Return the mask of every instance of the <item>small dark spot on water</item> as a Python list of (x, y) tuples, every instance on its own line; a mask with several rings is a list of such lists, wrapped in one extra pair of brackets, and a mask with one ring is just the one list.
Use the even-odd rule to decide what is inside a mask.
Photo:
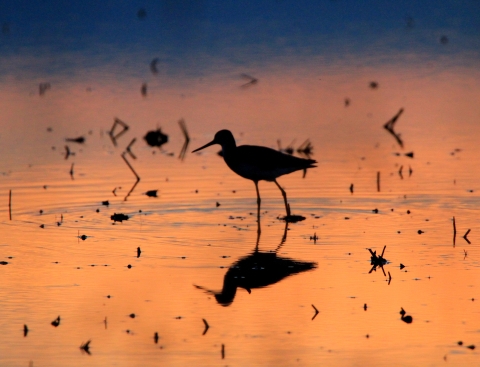
[(343, 219), (348, 220), (350, 219), (350, 217), (346, 217)]
[(39, 212), (41, 214), (43, 214), (43, 210), (40, 209)]
[(129, 263), (127, 266), (128, 269), (131, 269), (132, 267), (131, 263), (130, 265)]
[(135, 313), (132, 313), (128, 315), (129, 317), (133, 319), (134, 318), (136, 317)]
[(99, 213), (101, 211), (98, 209), (96, 209), (96, 212)]
[(86, 235), (82, 235), (81, 237), (80, 235), (80, 240), (81, 238), (84, 242), (87, 238), (87, 236)]
[(40, 228), (45, 228), (44, 224), (42, 224), (41, 223)]
[(475, 345), (470, 345), (466, 347), (469, 349), (474, 350), (475, 349)]
[(420, 234), (424, 233), (424, 231), (420, 230), (418, 230), (417, 233)]
[(410, 214), (411, 213), (410, 210), (406, 210), (408, 211), (405, 213)]
[(178, 320), (182, 319), (182, 316), (176, 316), (175, 319), (179, 319)]
[(372, 210), (373, 213), (377, 213), (380, 211), (376, 208)]
[(0, 265), (6, 265), (9, 263), (6, 261), (0, 261)]
[(109, 206), (109, 202), (107, 199), (106, 201), (102, 201), (102, 205), (107, 206)]
[(459, 341), (456, 343), (460, 346), (464, 345), (463, 344), (463, 341)]

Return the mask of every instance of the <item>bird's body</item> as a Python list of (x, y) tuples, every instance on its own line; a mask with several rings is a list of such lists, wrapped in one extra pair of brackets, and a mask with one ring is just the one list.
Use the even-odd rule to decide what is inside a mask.
[(236, 146), (235, 140), (232, 134), (229, 130), (219, 130), (211, 142), (193, 151), (195, 152), (215, 144), (221, 145), (224, 159), (229, 168), (240, 176), (244, 178), (252, 180), (255, 184), (257, 192), (257, 202), (260, 207), (260, 197), (258, 189), (258, 181), (262, 180), (275, 182), (281, 191), (284, 198), (287, 216), (290, 216), (290, 211), (285, 192), (280, 186), (276, 180), (280, 176), (300, 170), (304, 170), (308, 168), (314, 168), (316, 161), (311, 159), (305, 159), (292, 156), (267, 147), (250, 145)]

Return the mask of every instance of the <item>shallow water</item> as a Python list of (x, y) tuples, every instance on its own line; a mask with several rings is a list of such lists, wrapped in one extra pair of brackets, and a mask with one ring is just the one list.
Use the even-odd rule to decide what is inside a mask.
[[(367, 55), (325, 56), (315, 52), (264, 59), (247, 47), (254, 59), (239, 64), (212, 54), (186, 60), (191, 69), (179, 72), (174, 61), (160, 63), (160, 75), (152, 75), (147, 67), (152, 54), (140, 49), (138, 56), (128, 48), (116, 56), (124, 63), (84, 60), (75, 53), (54, 51), (59, 60), (72, 60), (73, 69), (67, 64), (53, 71), (48, 68), (49, 52), (30, 60), (10, 52), (3, 61), (0, 91), (2, 162), (0, 168), (0, 253), (2, 285), (0, 289), (0, 366), (131, 366), (176, 365), (283, 366), (403, 366), (476, 365), (480, 346), (479, 301), (480, 257), (478, 211), (479, 204), (480, 124), (478, 55), (472, 51), (460, 55), (417, 53), (376, 57)], [(281, 194), (273, 183), (261, 182), (261, 236), (257, 235), (255, 185), (233, 174), (218, 155), (219, 145), (194, 154), (189, 152), (211, 140), (218, 129), (230, 128), (239, 144), (296, 147), (309, 138), (318, 167), (279, 178), (294, 213), (307, 219), (287, 225), (278, 218), (286, 214)], [(159, 126), (170, 138), (161, 149), (148, 147), (142, 136)], [(382, 126), (404, 107), (395, 127), (404, 142), (403, 149)], [(116, 117), (130, 126), (114, 145), (108, 134)], [(177, 120), (184, 118), (191, 138), (184, 161), (178, 158), (184, 140)], [(120, 155), (135, 137), (128, 160), (141, 179), (128, 196), (136, 178)], [(370, 250), (383, 254), (388, 263), (372, 270)], [(245, 71), (259, 78), (259, 83), (243, 88)], [(39, 96), (38, 83), (51, 81), (51, 89)], [(128, 214), (128, 220), (113, 223), (112, 214)], [(401, 308), (414, 319), (412, 323), (402, 322)], [(78, 348), (90, 339), (90, 356)], [(84, 145), (65, 141), (80, 136), (86, 139)], [(141, 83), (148, 82), (147, 97), (140, 95)], [(159, 190), (156, 198), (143, 194), (149, 190)], [(368, 88), (371, 81), (378, 81), (378, 89)], [(65, 157), (65, 145), (75, 154)], [(60, 315), (59, 327), (50, 325)], [(8, 204), (11, 190), (11, 220)]]

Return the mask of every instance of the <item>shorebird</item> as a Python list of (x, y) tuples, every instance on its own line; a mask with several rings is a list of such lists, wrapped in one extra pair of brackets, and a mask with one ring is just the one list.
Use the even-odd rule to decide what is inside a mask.
[(237, 174), (242, 177), (253, 181), (255, 185), (257, 196), (258, 214), (260, 211), (260, 205), (261, 201), (259, 192), (258, 183), (261, 180), (274, 182), (281, 191), (284, 201), (287, 215), (286, 219), (290, 218), (290, 209), (285, 190), (278, 183), (276, 179), (281, 176), (287, 174), (300, 170), (304, 170), (315, 167), (316, 161), (311, 159), (305, 159), (292, 156), (267, 147), (250, 145), (237, 146), (233, 134), (228, 130), (220, 130), (215, 135), (214, 139), (210, 142), (199, 148), (195, 149), (192, 153), (196, 152), (215, 144), (221, 145), (223, 158), (230, 169)]

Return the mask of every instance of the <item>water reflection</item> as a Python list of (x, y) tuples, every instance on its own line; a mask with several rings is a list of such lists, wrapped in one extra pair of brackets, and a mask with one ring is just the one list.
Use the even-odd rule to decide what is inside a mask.
[(314, 262), (302, 261), (278, 255), (278, 251), (282, 248), (286, 241), (288, 229), (288, 221), (286, 221), (284, 231), (281, 241), (275, 250), (263, 252), (259, 250), (259, 244), (261, 233), (259, 223), (257, 234), (257, 240), (254, 251), (247, 255), (240, 258), (230, 266), (224, 277), (222, 291), (213, 291), (201, 286), (195, 285), (195, 287), (215, 296), (216, 302), (223, 306), (229, 306), (233, 302), (238, 288), (243, 288), (250, 294), (252, 289), (263, 288), (273, 285), (292, 275), (315, 269), (318, 264)]

